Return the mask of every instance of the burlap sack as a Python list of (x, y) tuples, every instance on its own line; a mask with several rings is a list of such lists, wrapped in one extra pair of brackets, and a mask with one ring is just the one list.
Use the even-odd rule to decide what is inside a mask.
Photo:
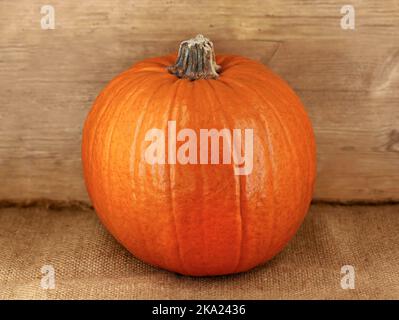
[[(286, 249), (270, 262), (249, 272), (230, 276), (203, 278), (184, 277), (152, 267), (136, 259), (113, 239), (102, 226), (92, 210), (66, 210), (56, 211), (41, 209), (0, 209), (0, 298), (6, 299), (207, 299), (318, 299), (399, 298), (399, 205), (383, 206), (339, 206), (313, 205), (305, 222), (296, 236)], [(55, 271), (55, 289), (45, 289), (41, 288), (41, 269), (43, 265), (51, 265)], [(355, 289), (341, 289), (342, 265), (352, 265), (355, 271)]]

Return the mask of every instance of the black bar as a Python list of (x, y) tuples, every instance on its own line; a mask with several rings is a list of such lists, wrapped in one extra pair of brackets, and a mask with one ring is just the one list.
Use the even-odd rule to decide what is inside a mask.
[(255, 300), (143, 300), (121, 301), (82, 301), (33, 301), (0, 301), (0, 307), (3, 312), (8, 311), (15, 316), (22, 312), (31, 315), (36, 313), (43, 318), (50, 317), (54, 319), (61, 315), (65, 317), (76, 317), (85, 313), (92, 318), (97, 315), (114, 319), (121, 317), (126, 320), (135, 319), (279, 319), (291, 315), (297, 316), (302, 315), (310, 318), (315, 317), (322, 320), (326, 316), (337, 319), (347, 318), (348, 316), (355, 317), (365, 314), (370, 317), (374, 315), (380, 319), (385, 311), (396, 315), (399, 305), (398, 301), (363, 301), (359, 300), (333, 301), (304, 301), (296, 300), (292, 301), (284, 300), (273, 301)]

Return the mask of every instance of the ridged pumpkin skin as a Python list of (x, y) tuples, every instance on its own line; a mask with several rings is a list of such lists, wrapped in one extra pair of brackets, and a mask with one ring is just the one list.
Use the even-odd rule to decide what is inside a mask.
[[(218, 79), (189, 81), (170, 74), (166, 68), (175, 62), (176, 54), (142, 61), (112, 80), (97, 98), (88, 116), (83, 130), (82, 157), (86, 186), (95, 209), (102, 222), (115, 238), (133, 254), (147, 263), (186, 275), (223, 275), (248, 270), (270, 259), (278, 253), (294, 235), (304, 218), (310, 204), (315, 177), (315, 143), (311, 124), (298, 97), (286, 83), (262, 64), (240, 56), (224, 55), (215, 56), (222, 71)], [(195, 130), (213, 128), (243, 129), (252, 127), (254, 134), (254, 148), (253, 171), (248, 175), (235, 176), (232, 164), (185, 165), (179, 164), (149, 165), (143, 155), (149, 143), (145, 141), (145, 133), (152, 128), (163, 128), (167, 137), (167, 121), (176, 120), (177, 129), (190, 128)]]

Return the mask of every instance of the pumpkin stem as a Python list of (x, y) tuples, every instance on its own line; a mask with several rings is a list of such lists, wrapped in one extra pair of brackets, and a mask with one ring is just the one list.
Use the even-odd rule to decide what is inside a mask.
[(167, 67), (168, 71), (180, 78), (183, 78), (191, 80), (204, 79), (215, 79), (219, 77), (218, 73), (222, 67), (216, 64), (215, 55), (213, 44), (209, 39), (200, 34), (194, 38), (181, 42), (177, 59), (174, 65)]

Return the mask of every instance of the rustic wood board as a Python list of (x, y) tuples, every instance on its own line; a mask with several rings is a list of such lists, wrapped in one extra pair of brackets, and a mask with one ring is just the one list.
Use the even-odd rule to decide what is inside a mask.
[(166, 0), (148, 1), (142, 0), (132, 1), (88, 0), (83, 2), (54, 0), (50, 3), (55, 7), (56, 25), (55, 30), (41, 30), (40, 23), (42, 2), (36, 0), (0, 1), (0, 121), (0, 199), (23, 199), (48, 198), (58, 200), (88, 200), (82, 178), (80, 159), (80, 141), (83, 122), (93, 100), (104, 85), (115, 75), (142, 58), (174, 52), (179, 41), (201, 32), (213, 39), (217, 51), (241, 54), (261, 61), (269, 66), (289, 82), (301, 97), (312, 119), (318, 144), (318, 176), (314, 199), (332, 201), (369, 200), (399, 200), (399, 2), (395, 0), (385, 1), (351, 1), (356, 11), (356, 30), (341, 30), (340, 23), (342, 1), (301, 1), (297, 0), (249, 1), (180, 1)]

